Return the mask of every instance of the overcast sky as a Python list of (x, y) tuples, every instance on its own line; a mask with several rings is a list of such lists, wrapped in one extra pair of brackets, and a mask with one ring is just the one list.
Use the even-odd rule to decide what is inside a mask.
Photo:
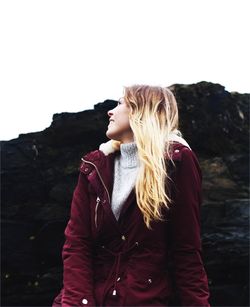
[(249, 56), (250, 52), (249, 37), (250, 21), (249, 14), (250, 0), (75, 0), (1, 0), (0, 5), (0, 97), (1, 104), (0, 123), (0, 140), (16, 138), (18, 134), (43, 130), (50, 125), (54, 113), (67, 112), (76, 112), (93, 108), (93, 105), (106, 99), (117, 99), (121, 97), (123, 86), (137, 83), (168, 86), (175, 83), (189, 84), (205, 80), (223, 85), (229, 91), (250, 92), (250, 63)]

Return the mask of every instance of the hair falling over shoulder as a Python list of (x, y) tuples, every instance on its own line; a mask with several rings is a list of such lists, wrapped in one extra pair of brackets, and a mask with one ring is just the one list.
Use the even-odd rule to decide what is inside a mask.
[(178, 109), (176, 100), (172, 92), (167, 88), (153, 86), (136, 85), (129, 87), (125, 87), (125, 91), (124, 100), (130, 108), (130, 124), (138, 150), (138, 154), (140, 162), (140, 167), (135, 187), (136, 193), (137, 203), (143, 215), (146, 226), (150, 229), (151, 222), (157, 220), (162, 220), (162, 207), (168, 208), (171, 202), (170, 196), (166, 187), (166, 183), (169, 176), (165, 161), (167, 157), (171, 159), (170, 154), (170, 143), (168, 140), (171, 133), (178, 129)]

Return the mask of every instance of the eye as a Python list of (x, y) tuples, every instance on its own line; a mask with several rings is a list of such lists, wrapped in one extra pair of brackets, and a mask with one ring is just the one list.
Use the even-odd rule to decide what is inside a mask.
[(118, 99), (118, 101), (117, 105), (120, 105), (124, 103), (124, 99), (123, 98), (119, 98), (121, 99)]

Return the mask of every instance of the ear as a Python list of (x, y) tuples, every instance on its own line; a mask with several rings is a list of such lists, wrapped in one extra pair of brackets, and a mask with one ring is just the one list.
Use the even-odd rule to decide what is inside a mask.
[(107, 142), (102, 144), (99, 146), (99, 150), (101, 150), (106, 156), (120, 149), (120, 143), (119, 141), (111, 140)]

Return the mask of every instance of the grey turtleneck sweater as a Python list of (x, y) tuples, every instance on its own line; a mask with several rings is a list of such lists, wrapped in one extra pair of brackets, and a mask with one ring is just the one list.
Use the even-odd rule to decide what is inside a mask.
[(121, 144), (120, 149), (121, 154), (115, 158), (114, 167), (114, 180), (112, 196), (111, 201), (111, 207), (114, 214), (117, 220), (119, 219), (120, 213), (125, 202), (130, 193), (134, 187), (139, 166), (139, 161), (137, 151), (137, 147), (135, 143), (128, 143), (124, 144)]

